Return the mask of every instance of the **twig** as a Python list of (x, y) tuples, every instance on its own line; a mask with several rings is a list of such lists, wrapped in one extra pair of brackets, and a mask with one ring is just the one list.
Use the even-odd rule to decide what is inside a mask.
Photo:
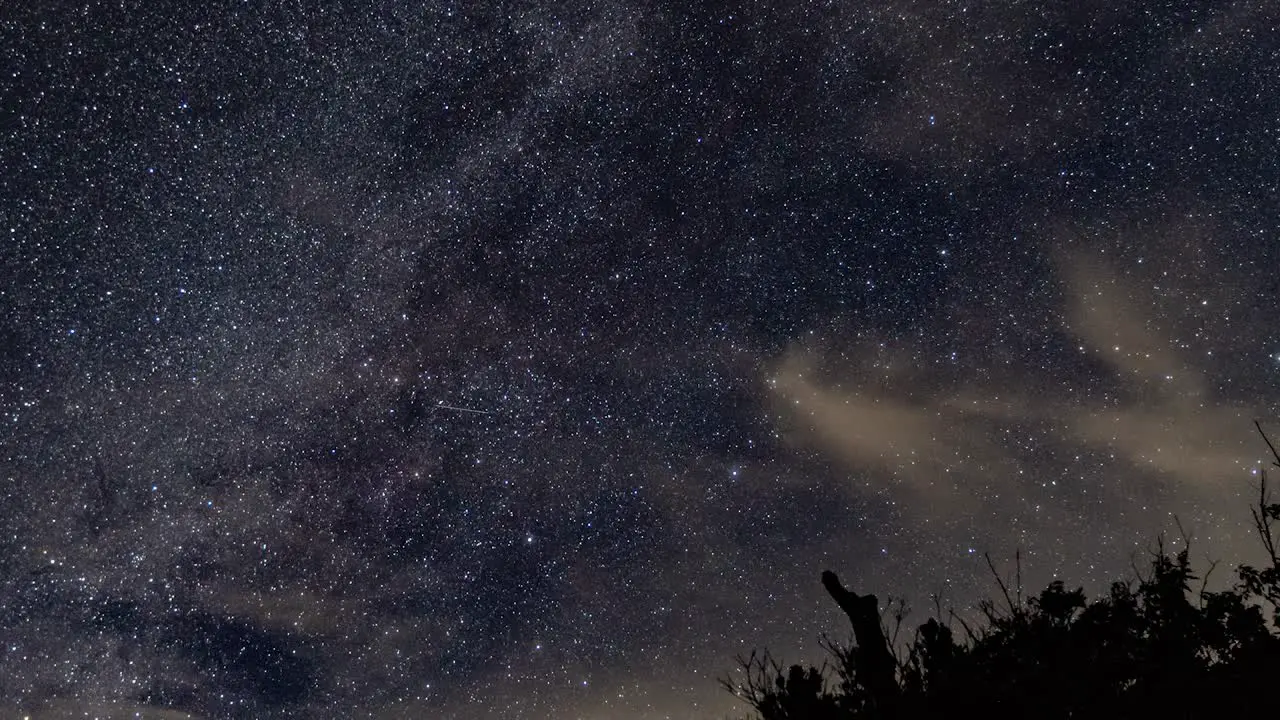
[(965, 620), (955, 612), (954, 608), (949, 610), (950, 618), (960, 623), (971, 643), (975, 643), (979, 640), (976, 634)]
[(1181, 522), (1179, 517), (1175, 514), (1174, 516), (1175, 524), (1179, 531), (1182, 540), (1184, 544), (1184, 551), (1189, 552), (1191, 545), (1192, 536), (1188, 534)]
[(1218, 561), (1212, 561), (1211, 559), (1207, 570), (1204, 574), (1198, 596), (1201, 609), (1205, 608), (1205, 595), (1210, 576), (1218, 565)]
[(1268, 500), (1266, 471), (1262, 470), (1260, 474), (1259, 495), (1257, 507), (1251, 509), (1251, 514), (1253, 518), (1256, 530), (1260, 537), (1273, 565), (1280, 568), (1280, 554), (1277, 549), (1276, 542), (1272, 528), (1272, 520)]
[(1011, 615), (1016, 616), (1018, 613), (1018, 607), (1016, 606), (1007, 586), (999, 574), (989, 554), (984, 551), (984, 558), (995, 579), (1010, 610)]
[(1023, 603), (1022, 593), (1023, 591), (1020, 554), (1020, 547), (1015, 550), (1016, 591), (1017, 595), (1018, 607), (1021, 608)]
[(1260, 420), (1255, 419), (1254, 422), (1256, 428), (1273, 455), (1274, 460), (1273, 464), (1280, 469), (1280, 453), (1262, 429)]

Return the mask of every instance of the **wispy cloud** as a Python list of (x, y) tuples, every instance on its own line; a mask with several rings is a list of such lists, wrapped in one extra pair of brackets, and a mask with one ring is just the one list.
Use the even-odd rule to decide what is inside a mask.
[[(1165, 481), (1165, 494), (1172, 500), (1202, 503), (1223, 498), (1226, 491), (1246, 491), (1249, 468), (1261, 457), (1250, 423), (1256, 411), (1245, 404), (1216, 395), (1204, 370), (1174, 341), (1169, 326), (1175, 319), (1159, 314), (1153, 290), (1132, 278), (1121, 277), (1100, 257), (1086, 253), (1062, 253), (1054, 266), (1062, 286), (1063, 331), (1078, 342), (1082, 365), (1092, 366), (1101, 372), (1082, 371), (1082, 377), (1052, 376), (1035, 367), (1011, 368), (999, 376), (974, 371), (956, 382), (926, 362), (930, 355), (924, 348), (907, 348), (906, 356), (919, 358), (913, 384), (880, 382), (873, 356), (881, 352), (877, 345), (855, 344), (832, 353), (799, 344), (771, 368), (767, 382), (776, 401), (781, 425), (795, 441), (816, 446), (866, 480), (866, 489), (897, 495), (908, 510), (930, 516), (982, 505), (997, 513), (1025, 494), (1029, 473), (1055, 477), (1062, 469), (1046, 454), (1029, 463), (1036, 451), (1011, 439), (1034, 432), (1072, 456), (1081, 453), (1114, 458), (1112, 471), (1121, 476), (1154, 476)], [(1236, 492), (1227, 492), (1225, 497), (1238, 504)]]

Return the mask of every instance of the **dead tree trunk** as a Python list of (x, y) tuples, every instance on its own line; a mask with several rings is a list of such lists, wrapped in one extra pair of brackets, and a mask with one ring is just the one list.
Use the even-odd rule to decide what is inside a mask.
[(879, 716), (892, 716), (899, 690), (896, 679), (896, 663), (891, 653), (881, 624), (877, 597), (872, 594), (860, 596), (844, 587), (832, 571), (823, 571), (822, 578), (824, 587), (851, 621), (857, 646), (854, 650), (855, 667), (858, 679), (868, 694)]

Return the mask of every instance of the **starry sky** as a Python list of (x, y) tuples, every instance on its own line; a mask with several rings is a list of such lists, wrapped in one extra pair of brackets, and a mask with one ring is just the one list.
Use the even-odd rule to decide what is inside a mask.
[(1280, 364), (1280, 6), (1270, 0), (1064, 3), (869, 0), (865, 2), (409, 2), (50, 0), (0, 8), (0, 715), (162, 718), (719, 718), (742, 709), (715, 684), (739, 653), (766, 646), (787, 661), (820, 660), (819, 633), (845, 629), (817, 580), (830, 567), (857, 591), (907, 597), (923, 621), (935, 593), (962, 610), (994, 590), (982, 553), (1008, 568), (1019, 551), (1028, 589), (1059, 575), (1092, 591), (1123, 575), (1178, 518), (1193, 537), (1193, 559), (1234, 565), (1255, 553), (1247, 509), (1264, 451), (1253, 420), (1278, 428)]

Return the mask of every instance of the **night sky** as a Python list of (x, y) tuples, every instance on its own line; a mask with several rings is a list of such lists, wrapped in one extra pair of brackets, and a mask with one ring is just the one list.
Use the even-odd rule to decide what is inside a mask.
[(1265, 450), (1252, 421), (1280, 428), (1280, 5), (1272, 0), (1155, 2), (438, 2), (42, 2), (4, 2), (0, 30), (0, 716), (206, 718), (719, 718), (744, 709), (715, 684), (740, 654), (764, 646), (787, 661), (820, 660), (819, 633), (845, 634), (845, 621), (818, 581), (828, 567), (858, 591), (907, 597), (923, 622), (935, 592), (962, 611), (994, 590), (983, 552), (1009, 571), (1019, 550), (1028, 590), (1058, 576), (1093, 593), (1140, 563), (1159, 534), (1188, 529), (1197, 566), (1222, 559), (1218, 580), (1256, 552), (1247, 508)]

